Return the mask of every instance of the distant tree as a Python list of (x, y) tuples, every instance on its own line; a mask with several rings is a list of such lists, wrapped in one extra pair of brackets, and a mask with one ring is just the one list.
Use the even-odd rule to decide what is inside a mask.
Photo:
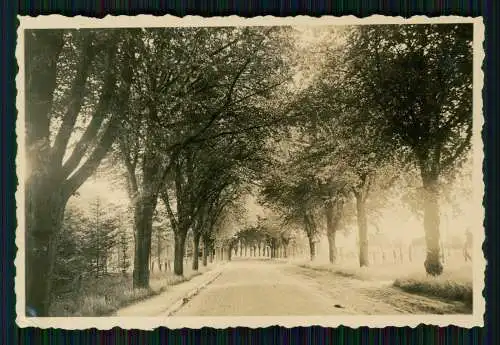
[(322, 202), (320, 185), (315, 177), (303, 172), (294, 171), (295, 175), (290, 170), (281, 166), (270, 178), (266, 180), (261, 191), (262, 202), (283, 216), (284, 225), (301, 224), (309, 242), (310, 259), (314, 260), (316, 256), (316, 241), (320, 230), (318, 227), (319, 209)]

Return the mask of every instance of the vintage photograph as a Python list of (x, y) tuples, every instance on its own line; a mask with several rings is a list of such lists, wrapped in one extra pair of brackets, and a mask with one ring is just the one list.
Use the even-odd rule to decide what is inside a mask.
[(414, 320), (415, 325), (440, 316), (445, 320), (482, 320), (484, 258), (481, 248), (484, 239), (481, 125), (482, 41), (476, 42), (481, 21), (468, 20), (405, 22), (295, 20), (252, 22), (220, 18), (216, 26), (191, 20), (184, 25), (157, 25), (129, 19), (126, 25), (111, 25), (116, 18), (79, 22), (72, 26), (41, 18), (23, 18), (38, 25), (20, 26), (18, 53), (18, 244), (16, 288), (19, 319), (30, 325), (66, 320), (66, 326), (83, 317), (97, 327), (102, 320), (155, 318), (159, 320), (260, 319), (276, 325), (282, 317), (307, 321), (307, 317), (368, 320), (381, 315), (388, 320)]

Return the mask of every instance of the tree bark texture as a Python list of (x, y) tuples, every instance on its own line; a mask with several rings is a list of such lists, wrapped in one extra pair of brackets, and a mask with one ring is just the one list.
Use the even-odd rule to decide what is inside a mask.
[(315, 244), (314, 240), (312, 236), (309, 236), (308, 239), (309, 244), (310, 258), (311, 261), (314, 261), (316, 256), (316, 251)]
[(368, 231), (366, 211), (366, 197), (361, 193), (357, 193), (356, 196), (357, 221), (358, 225), (359, 249), (359, 261), (360, 267), (369, 266), (368, 247)]
[(437, 174), (423, 174), (424, 200), (424, 227), (427, 251), (424, 265), (427, 273), (434, 276), (440, 275), (443, 271), (443, 267), (440, 256), (440, 227), (439, 204), (438, 178)]
[(54, 266), (58, 243), (57, 238), (62, 225), (64, 214), (64, 210), (69, 197), (60, 191), (52, 189), (57, 186), (42, 180), (35, 181), (34, 177), (27, 186), (26, 208), (27, 206), (26, 219), (26, 269), (25, 273), (26, 281), (26, 305), (35, 310), (38, 316), (48, 316), (49, 309), (51, 301), (51, 285)]
[(151, 241), (152, 229), (153, 215), (156, 205), (156, 195), (143, 196), (136, 201), (134, 217), (135, 227), (135, 250), (133, 276), (133, 284), (134, 288), (149, 288), (149, 260), (151, 253)]
[(179, 230), (175, 235), (174, 238), (174, 271), (175, 275), (182, 276), (183, 274), (183, 270), (184, 260), (183, 262), (185, 251), (185, 243), (187, 232)]
[(200, 234), (194, 234), (193, 239), (193, 256), (192, 269), (196, 271), (198, 270), (199, 266), (199, 248), (200, 238)]

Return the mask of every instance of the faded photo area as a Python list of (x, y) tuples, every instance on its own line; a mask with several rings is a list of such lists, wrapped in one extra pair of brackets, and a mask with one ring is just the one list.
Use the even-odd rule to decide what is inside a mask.
[(482, 220), (474, 215), (479, 205), (474, 205), (473, 165), (483, 164), (473, 159), (473, 24), (403, 24), (399, 25), (246, 26), (137, 28), (26, 29), (23, 33), (24, 130), (23, 170), (24, 202), (23, 254), (24, 308), (27, 317), (100, 317), (376, 315), (473, 314), (473, 286), (474, 240), (483, 233)]

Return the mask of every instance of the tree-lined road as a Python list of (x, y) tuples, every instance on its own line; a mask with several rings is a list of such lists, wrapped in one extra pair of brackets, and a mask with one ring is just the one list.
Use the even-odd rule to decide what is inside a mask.
[(227, 264), (220, 277), (204, 289), (173, 316), (294, 316), (303, 315), (370, 314), (449, 313), (466, 312), (464, 306), (456, 303), (449, 303), (402, 292), (391, 287), (389, 282), (367, 282), (340, 276), (327, 272), (319, 272), (280, 262), (269, 260), (235, 260)]
[[(315, 43), (310, 42), (310, 33), (298, 24), (291, 26), (238, 26), (69, 30), (32, 30), (26, 37), (26, 150), (27, 170), (23, 177), (26, 193), (26, 307), (36, 316), (97, 315), (126, 306), (151, 287), (150, 277), (172, 260), (175, 279), (185, 279), (185, 258), (190, 256), (194, 272), (209, 261), (230, 261), (233, 254), (287, 258), (306, 252), (313, 262), (324, 234), (328, 239), (329, 263), (340, 263), (336, 237), (341, 231), (348, 237), (356, 228), (357, 266), (366, 268), (374, 262), (372, 235), (389, 227), (402, 230), (387, 237), (394, 251), (403, 237), (425, 236), (425, 259), (419, 267), (429, 275), (441, 276), (445, 259), (442, 249), (445, 238), (482, 229), (480, 220), (469, 216), (462, 225), (453, 215), (469, 214), (472, 207), (472, 103), (473, 31), (471, 25), (362, 25), (340, 30), (335, 26), (322, 28)], [(353, 313), (442, 312), (452, 307), (398, 292), (387, 283), (366, 282), (270, 261), (240, 261), (230, 263), (220, 278), (179, 312), (188, 315), (283, 315)], [(123, 192), (121, 197), (90, 203), (83, 186), (92, 187), (94, 197), (106, 194), (100, 184)], [(82, 276), (92, 277), (90, 290), (78, 283)], [(109, 289), (119, 281), (120, 290)], [(114, 273), (112, 285), (108, 273)]]

